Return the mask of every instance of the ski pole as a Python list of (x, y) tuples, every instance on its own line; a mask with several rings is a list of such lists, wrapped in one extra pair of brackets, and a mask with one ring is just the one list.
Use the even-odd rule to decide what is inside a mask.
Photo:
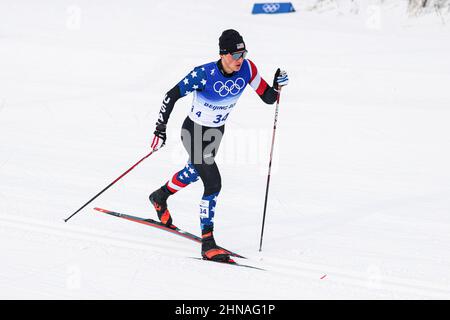
[(81, 207), (71, 215), (67, 218), (63, 220), (66, 222), (85, 207), (99, 196), (113, 185), (123, 177), (127, 174), (138, 165), (152, 154), (158, 150), (159, 149), (154, 149), (137, 162), (117, 178), (101, 191), (97, 194)]
[(275, 136), (277, 126), (278, 114), (280, 97), (281, 93), (281, 88), (283, 87), (280, 87), (280, 89), (278, 93), (275, 111), (274, 122), (273, 130), (271, 147), (269, 164), (266, 188), (263, 215), (261, 234), (259, 251), (261, 252), (262, 248), (264, 230), (266, 213), (268, 197), (270, 179), (271, 175), (271, 170), (273, 155)]

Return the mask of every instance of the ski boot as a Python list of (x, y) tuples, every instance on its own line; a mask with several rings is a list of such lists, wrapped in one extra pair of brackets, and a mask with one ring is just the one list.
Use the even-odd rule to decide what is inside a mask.
[(164, 224), (167, 227), (172, 227), (172, 218), (168, 209), (167, 208), (167, 198), (171, 195), (165, 189), (164, 191), (164, 187), (161, 187), (161, 188), (157, 190), (150, 194), (149, 199), (156, 211), (159, 219), (163, 225)]
[(230, 253), (227, 251), (219, 247), (215, 242), (212, 229), (207, 229), (202, 231), (202, 247), (201, 252), (203, 259), (215, 261), (220, 262), (234, 262), (230, 257)]

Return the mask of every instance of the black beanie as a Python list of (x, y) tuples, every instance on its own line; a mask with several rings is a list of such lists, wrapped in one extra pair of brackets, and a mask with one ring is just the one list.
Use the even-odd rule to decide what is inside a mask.
[(232, 29), (230, 29), (223, 31), (223, 32), (219, 39), (219, 49), (220, 49), (219, 53), (222, 54), (232, 53), (238, 51), (245, 50), (245, 44), (242, 37), (237, 31)]

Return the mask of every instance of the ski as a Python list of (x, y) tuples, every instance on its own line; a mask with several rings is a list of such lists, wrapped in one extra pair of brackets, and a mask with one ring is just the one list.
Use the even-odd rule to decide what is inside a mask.
[(243, 267), (248, 268), (255, 269), (263, 271), (267, 271), (265, 269), (254, 266), (239, 263), (231, 259), (227, 262), (218, 261), (210, 260), (202, 258), (195, 257), (191, 257), (192, 259), (201, 260), (209, 262), (224, 264), (226, 264), (238, 267)]
[[(197, 236), (193, 234), (183, 230), (173, 225), (169, 227), (166, 226), (160, 222), (152, 219), (148, 219), (121, 213), (101, 208), (95, 207), (94, 210), (131, 221), (143, 224), (149, 226), (157, 228), (161, 230), (169, 232), (188, 239), (201, 244), (201, 237)], [(226, 249), (219, 247), (228, 252), (232, 256), (239, 258), (247, 259), (246, 258), (238, 254)]]

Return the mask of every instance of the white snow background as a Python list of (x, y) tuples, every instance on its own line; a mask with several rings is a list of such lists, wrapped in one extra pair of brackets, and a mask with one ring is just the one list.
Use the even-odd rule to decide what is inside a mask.
[[(1, 0), (0, 11), (0, 299), (450, 299), (450, 30), (447, 22), (433, 13), (419, 18), (405, 15), (405, 0), (376, 6), (361, 0), (358, 14), (335, 10), (309, 11), (304, 1), (293, 1), (297, 13), (274, 15), (251, 15), (252, 1), (174, 1)], [(155, 123), (164, 94), (195, 66), (218, 59), (218, 36), (227, 28), (237, 29), (243, 36), (251, 58), (269, 84), (277, 67), (287, 69), (291, 83), (282, 91), (272, 175), (262, 253), (258, 251), (274, 112), (274, 106), (265, 105), (249, 86), (229, 118), (217, 161), (221, 170), (223, 186), (217, 206), (215, 234), (217, 243), (250, 258), (239, 262), (261, 267), (267, 272), (190, 259), (200, 256), (200, 245), (162, 231), (92, 211), (95, 206), (155, 219), (156, 215), (148, 202), (148, 195), (184, 166), (187, 156), (180, 141), (180, 127), (190, 107), (192, 96), (178, 100), (169, 122), (167, 146), (150, 157), (65, 224), (66, 218), (148, 152)], [(199, 235), (198, 207), (203, 189), (200, 181), (168, 200), (176, 225)]]

